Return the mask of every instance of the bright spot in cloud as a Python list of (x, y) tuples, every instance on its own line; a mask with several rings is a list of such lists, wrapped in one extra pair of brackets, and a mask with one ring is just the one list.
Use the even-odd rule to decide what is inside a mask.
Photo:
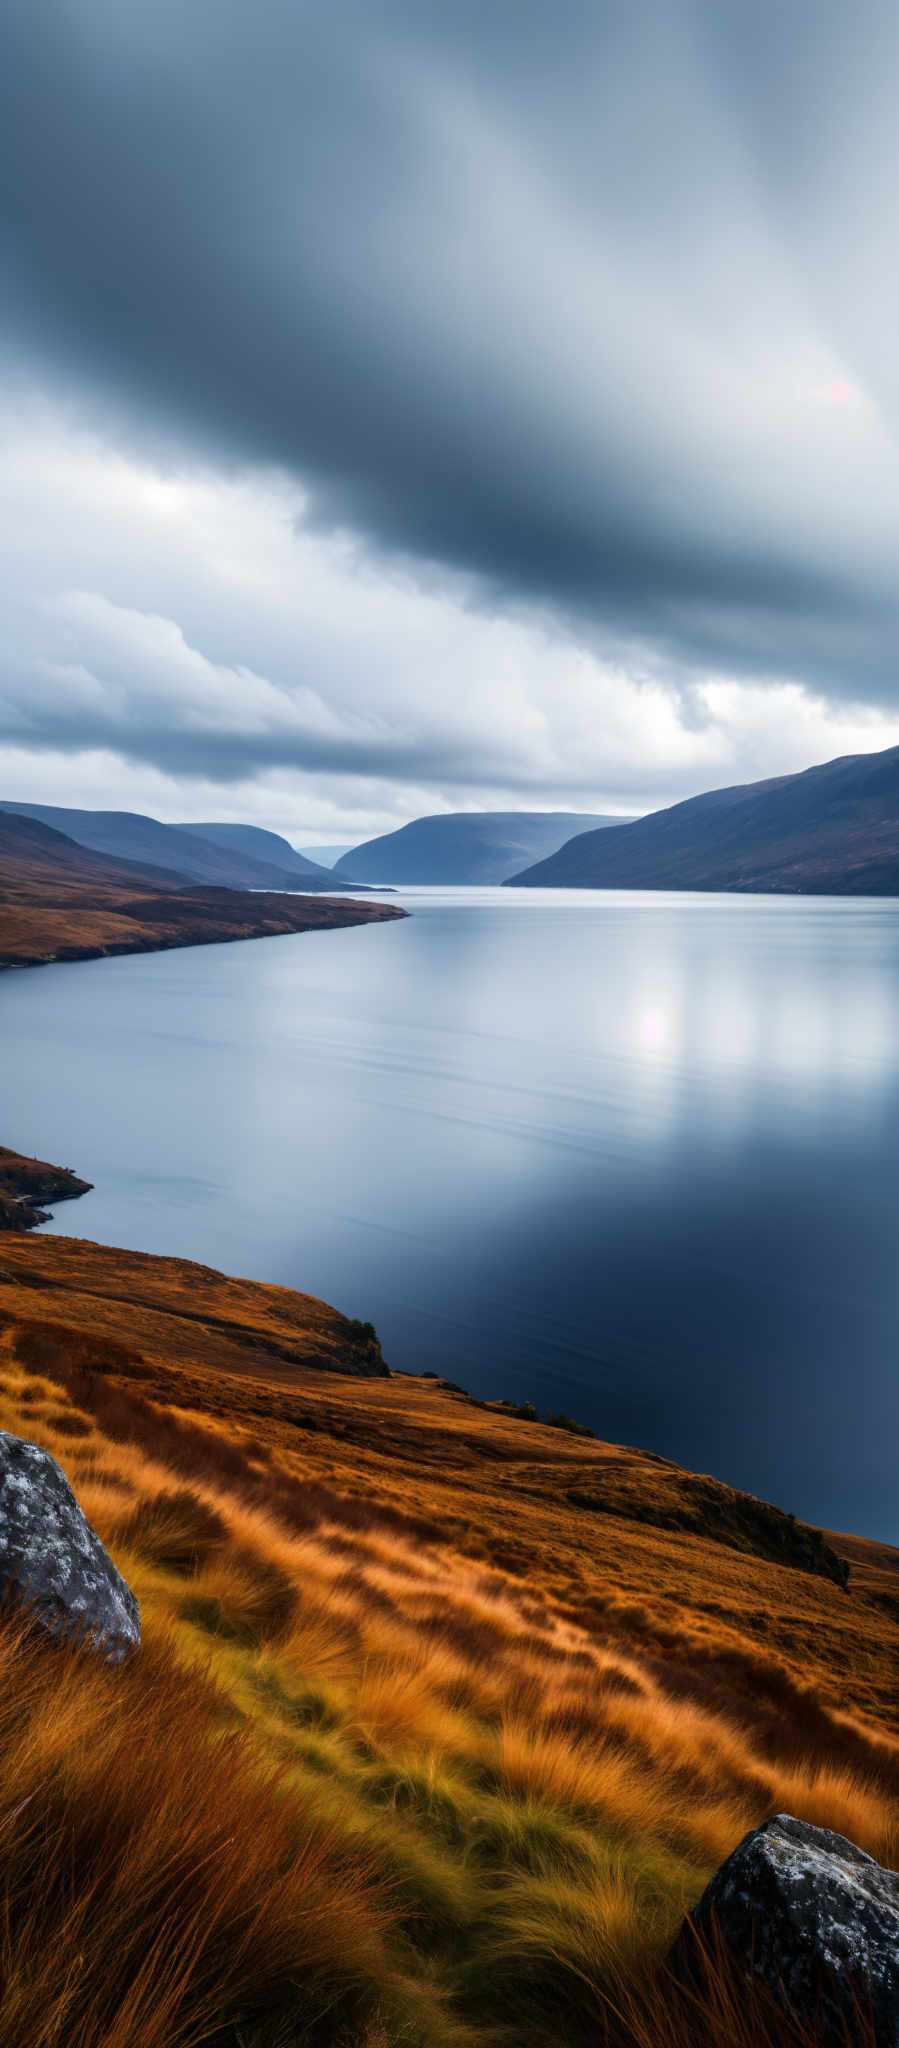
[(653, 1049), (660, 1047), (664, 1042), (666, 1034), (666, 1021), (662, 1012), (657, 1010), (649, 1010), (642, 1015), (640, 1028), (643, 1044), (647, 1047)]
[(815, 396), (820, 403), (832, 407), (844, 407), (853, 403), (858, 395), (854, 386), (845, 379), (836, 379), (827, 385), (816, 387)]

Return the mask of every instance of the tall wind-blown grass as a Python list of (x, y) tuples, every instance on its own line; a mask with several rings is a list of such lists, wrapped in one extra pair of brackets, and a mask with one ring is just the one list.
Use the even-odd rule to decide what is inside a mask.
[(745, 1830), (781, 1808), (846, 1833), (888, 1864), (899, 1852), (899, 1745), (869, 1722), (826, 1706), (759, 1652), (760, 1720), (686, 1694), (657, 1652), (583, 1610), (359, 1504), (291, 1508), (287, 1476), (253, 1488), (240, 1455), (197, 1427), (161, 1425), (155, 1445), (72, 1398), (10, 1339), (3, 1362), (0, 1426), (26, 1432), (52, 1450), (142, 1603), (145, 1646), (124, 1670), (34, 1640), (15, 1619), (0, 1624), (0, 2043), (11, 2048), (300, 2048), (554, 2048), (603, 2042), (651, 2048), (807, 2048), (811, 2039), (757, 1993), (735, 1986), (718, 1955), (689, 1993), (667, 1979), (663, 1960), (684, 1913)]

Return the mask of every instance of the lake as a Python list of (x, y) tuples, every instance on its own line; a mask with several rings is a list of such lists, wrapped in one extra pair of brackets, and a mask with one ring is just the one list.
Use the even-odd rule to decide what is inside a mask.
[(57, 1211), (54, 1229), (297, 1286), (375, 1323), (390, 1364), (445, 1373), (476, 1392), (568, 1411), (610, 1439), (636, 1443), (749, 1488), (815, 1521), (899, 1540), (899, 901), (472, 889), (399, 891), (408, 922), (70, 965), (0, 975), (0, 1139), (91, 1178), (97, 1191)]

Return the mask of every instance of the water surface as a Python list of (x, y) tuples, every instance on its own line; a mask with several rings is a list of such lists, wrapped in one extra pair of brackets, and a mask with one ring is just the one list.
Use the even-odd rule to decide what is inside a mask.
[(445, 1372), (477, 1391), (571, 1411), (609, 1438), (642, 1444), (756, 1491), (816, 1520), (899, 1539), (896, 1457), (899, 1417), (899, 902), (462, 889), (401, 892), (412, 918), (390, 925), (69, 965), (0, 976), (0, 1138), (84, 1173), (97, 1192), (56, 1212), (55, 1229), (299, 1286), (375, 1323), (391, 1364)]

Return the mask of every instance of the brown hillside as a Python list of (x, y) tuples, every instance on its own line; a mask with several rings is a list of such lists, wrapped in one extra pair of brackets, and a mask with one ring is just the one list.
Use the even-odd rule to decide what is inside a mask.
[(486, 2048), (811, 2048), (812, 2041), (718, 1977), (697, 2007), (683, 2006), (659, 1966), (684, 1911), (747, 1828), (780, 1809), (849, 1834), (886, 1863), (899, 1855), (899, 1553), (859, 1539), (829, 1539), (851, 1568), (848, 1590), (828, 1575), (826, 1547), (786, 1517), (650, 1455), (523, 1419), (430, 1379), (360, 1376), (384, 1371), (369, 1332), (315, 1299), (197, 1267), (55, 1238), (5, 1238), (0, 1249), (0, 1425), (50, 1448), (141, 1601), (145, 1644), (122, 1672), (28, 1644), (7, 1619), (0, 1628), (0, 1908), (5, 1932), (0, 2038), (22, 2048), (270, 2048)]
[(102, 1405), (104, 1387), (178, 1415), (200, 1418), (234, 1448), (250, 1432), (249, 1467), (260, 1450), (267, 1470), (327, 1484), (348, 1501), (364, 1499), (374, 1520), (408, 1516), (411, 1530), (489, 1564), (561, 1604), (569, 1617), (659, 1659), (679, 1691), (705, 1700), (712, 1695), (761, 1718), (760, 1672), (778, 1696), (792, 1673), (800, 1724), (809, 1685), (836, 1710), (865, 1712), (889, 1727), (899, 1714), (899, 1551), (858, 1538), (830, 1537), (829, 1543), (852, 1566), (848, 1591), (812, 1566), (797, 1543), (798, 1563), (780, 1563), (771, 1555), (767, 1528), (740, 1530), (748, 1496), (640, 1450), (584, 1439), (474, 1400), (439, 1381), (392, 1375), (364, 1385), (343, 1375), (369, 1369), (364, 1343), (337, 1309), (287, 1289), (235, 1279), (193, 1264), (43, 1235), (4, 1242), (0, 1256), (0, 1327), (35, 1325), (31, 1356), (41, 1372), (87, 1374), (78, 1397)]
[(0, 968), (333, 928), (399, 917), (406, 914), (394, 906), (321, 896), (243, 892), (191, 883), (91, 852), (37, 821), (0, 812)]

